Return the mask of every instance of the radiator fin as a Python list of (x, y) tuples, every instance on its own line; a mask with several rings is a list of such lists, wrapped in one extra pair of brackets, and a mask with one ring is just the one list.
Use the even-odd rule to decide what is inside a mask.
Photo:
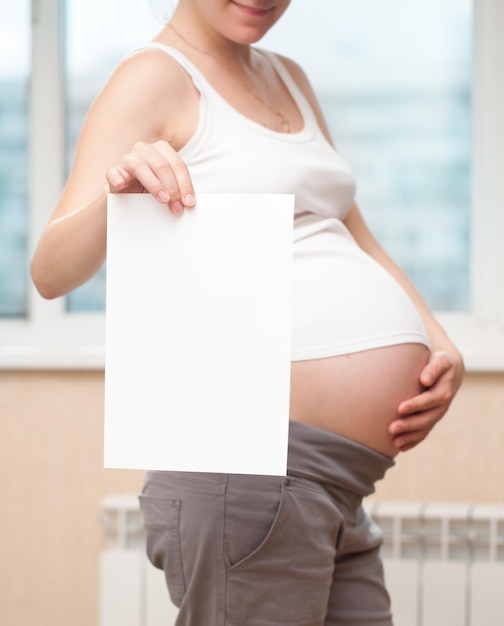
[(394, 622), (398, 625), (419, 626), (419, 601), (417, 590), (419, 586), (419, 567), (417, 562), (412, 560), (388, 559), (384, 560), (385, 579), (388, 590), (391, 597)]
[(476, 563), (472, 568), (472, 576), (471, 587), (472, 589), (470, 613), (470, 624), (476, 626), (499, 626), (504, 625), (504, 564), (492, 563)]
[(423, 568), (422, 624), (433, 626), (463, 626), (466, 622), (466, 598), (467, 568), (464, 563), (438, 562), (426, 562)]
[(144, 558), (142, 552), (135, 550), (124, 550), (112, 548), (103, 550), (100, 560), (100, 600), (99, 623), (103, 626), (109, 625), (138, 626), (144, 623), (143, 612), (144, 580), (143, 582)]

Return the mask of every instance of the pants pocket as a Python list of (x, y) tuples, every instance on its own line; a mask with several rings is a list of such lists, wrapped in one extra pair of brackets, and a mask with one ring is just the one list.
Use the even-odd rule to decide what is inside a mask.
[(180, 526), (179, 522), (180, 510), (180, 500), (142, 494), (139, 497), (146, 537), (146, 550), (148, 558), (155, 567), (164, 571), (169, 592), (172, 602), (179, 607), (186, 590), (183, 568), (180, 540)]
[(230, 620), (230, 624), (254, 626), (265, 623), (280, 623), (292, 626), (319, 626), (323, 625), (332, 579), (340, 515), (334, 508), (326, 493), (321, 489), (309, 487), (303, 480), (287, 478), (279, 486), (278, 503), (266, 534), (254, 549), (229, 566), (226, 573), (226, 613)]
[(225, 564), (228, 569), (237, 568), (242, 563), (265, 548), (274, 532), (281, 508), (284, 488), (284, 481), (281, 477), (242, 475), (229, 475), (226, 487), (225, 504), (224, 539), (224, 556)]

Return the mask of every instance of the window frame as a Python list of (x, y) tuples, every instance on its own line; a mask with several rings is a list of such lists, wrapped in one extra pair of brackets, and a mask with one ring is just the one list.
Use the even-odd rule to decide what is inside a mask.
[[(499, 114), (504, 108), (504, 74), (499, 71), (499, 63), (504, 57), (504, 4), (499, 0), (474, 0), (472, 181), (470, 266), (471, 300), (469, 313), (436, 312), (436, 317), (461, 350), (469, 371), (504, 371), (504, 245), (500, 242), (504, 237), (504, 180), (500, 173), (504, 170), (504, 118)], [(30, 113), (29, 206), (30, 223), (29, 250), (31, 254), (57, 200), (64, 181), (65, 159), (64, 76), (64, 0), (32, 0), (32, 68)], [(66, 313), (65, 298), (43, 301), (30, 281), (27, 319), (0, 320), (0, 369), (103, 369), (105, 361), (105, 313)], [(47, 158), (47, 146), (51, 147), (51, 159)]]

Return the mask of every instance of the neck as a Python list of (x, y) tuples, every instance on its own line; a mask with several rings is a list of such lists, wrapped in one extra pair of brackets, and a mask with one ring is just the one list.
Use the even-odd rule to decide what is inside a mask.
[(203, 61), (203, 57), (216, 63), (263, 106), (278, 118), (282, 132), (291, 133), (290, 122), (282, 110), (276, 107), (267, 96), (260, 95), (261, 90), (254, 86), (259, 75), (262, 84), (266, 84), (258, 60), (251, 55), (251, 46), (246, 44), (240, 45), (223, 38), (220, 45), (215, 45), (215, 40), (209, 38), (204, 41), (204, 37), (197, 38), (198, 33), (197, 29), (191, 30), (188, 25), (184, 28), (185, 22), (173, 19), (165, 26), (177, 39), (180, 46), (181, 42), (184, 47), (191, 50), (192, 54), (197, 54)]
[(170, 21), (166, 25), (166, 29), (176, 36), (179, 42), (183, 44), (199, 55), (206, 56), (226, 65), (231, 67), (237, 61), (246, 66), (250, 65), (251, 50), (249, 45), (236, 43), (228, 39), (209, 27), (205, 22), (202, 26), (193, 15), (184, 15), (180, 5)]

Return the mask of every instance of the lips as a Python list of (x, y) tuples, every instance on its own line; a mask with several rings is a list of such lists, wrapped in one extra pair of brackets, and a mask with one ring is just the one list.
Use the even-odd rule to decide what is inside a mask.
[(246, 14), (251, 16), (262, 17), (267, 14), (272, 10), (272, 7), (264, 8), (260, 8), (232, 1), (234, 5)]

